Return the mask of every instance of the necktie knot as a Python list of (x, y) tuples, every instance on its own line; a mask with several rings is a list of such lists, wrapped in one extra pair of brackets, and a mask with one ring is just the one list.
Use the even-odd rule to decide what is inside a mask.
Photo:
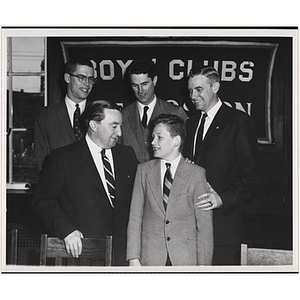
[(167, 170), (171, 171), (170, 170), (171, 168), (171, 164), (169, 163), (165, 163)]

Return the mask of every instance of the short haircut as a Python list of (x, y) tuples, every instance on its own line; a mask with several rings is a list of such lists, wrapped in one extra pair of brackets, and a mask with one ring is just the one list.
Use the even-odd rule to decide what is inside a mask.
[(129, 78), (130, 81), (130, 76), (133, 74), (148, 74), (149, 77), (153, 80), (154, 77), (156, 76), (154, 63), (150, 60), (140, 59), (136, 59), (138, 60), (134, 60), (130, 65), (127, 70)]
[(216, 82), (220, 82), (220, 76), (218, 72), (212, 67), (195, 67), (191, 69), (188, 76), (188, 79), (192, 78), (196, 76), (201, 75), (206, 77), (209, 79), (211, 86)]
[(182, 118), (176, 115), (170, 114), (160, 114), (159, 116), (155, 118), (152, 124), (153, 128), (157, 125), (160, 124), (164, 124), (167, 128), (172, 138), (178, 135), (179, 136), (181, 137), (181, 146), (182, 146), (185, 140), (186, 135), (186, 131), (185, 122)]
[(79, 57), (72, 59), (67, 62), (65, 70), (65, 73), (72, 74), (74, 73), (78, 65), (84, 65), (93, 68), (93, 65), (89, 59), (80, 57)]
[(82, 116), (85, 127), (88, 129), (90, 120), (94, 120), (100, 123), (105, 117), (105, 109), (109, 109), (121, 111), (121, 107), (114, 103), (110, 101), (102, 100), (95, 100), (95, 101), (88, 103), (86, 108)]

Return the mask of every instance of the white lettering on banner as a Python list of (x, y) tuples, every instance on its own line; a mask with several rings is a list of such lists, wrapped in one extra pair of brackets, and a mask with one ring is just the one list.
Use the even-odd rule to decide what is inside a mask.
[(184, 67), (184, 62), (182, 60), (178, 59), (176, 59), (172, 60), (169, 64), (169, 75), (171, 79), (175, 80), (179, 80), (183, 78), (184, 77), (184, 73), (182, 72), (180, 72), (176, 75), (174, 71), (174, 67), (175, 65), (179, 65), (180, 67)]
[[(254, 103), (250, 103), (248, 102), (246, 103), (247, 107), (247, 110), (245, 110), (241, 102), (235, 102), (235, 108), (246, 113), (250, 116), (252, 115), (252, 104)], [(185, 104), (187, 103), (183, 103), (183, 108), (185, 111), (189, 111), (189, 109), (187, 105)], [(232, 107), (231, 103), (227, 102), (228, 101), (224, 101), (224, 103), (231, 107)], [(172, 101), (172, 102), (175, 100), (169, 100), (167, 101)]]
[(248, 73), (248, 77), (244, 77), (243, 75), (239, 75), (239, 77), (240, 81), (244, 82), (248, 82), (252, 80), (253, 76), (253, 70), (251, 69), (245, 68), (246, 65), (249, 65), (250, 67), (254, 67), (254, 63), (250, 61), (244, 61), (240, 66), (240, 70), (244, 73)]
[(94, 72), (94, 77), (97, 78), (97, 64), (94, 60), (90, 60), (93, 66)]
[(122, 60), (117, 60), (117, 62), (120, 66), (122, 71), (122, 79), (124, 79), (124, 77), (127, 67), (131, 64), (133, 60), (129, 60), (124, 64)]
[[(240, 80), (242, 82), (250, 82), (253, 78), (253, 71), (254, 63), (251, 61), (244, 61), (239, 65), (234, 61), (227, 60), (225, 61), (214, 61), (209, 64), (209, 60), (204, 60), (203, 63), (204, 66), (208, 66), (213, 64), (213, 67), (220, 73), (221, 81), (232, 81), (236, 79)], [(127, 68), (131, 64), (133, 60), (128, 60), (125, 62), (122, 60), (116, 60), (116, 64), (111, 60), (102, 60), (99, 64), (99, 73), (100, 77), (104, 80), (113, 80), (115, 77), (116, 68), (118, 65), (121, 69), (122, 77), (123, 80)], [(183, 79), (189, 73), (193, 66), (193, 60), (188, 60), (185, 62), (180, 59), (174, 59), (169, 62), (169, 76), (172, 80), (177, 81)], [(97, 71), (97, 66), (96, 62), (92, 60), (95, 71)], [(219, 70), (219, 65), (220, 67), (221, 70)]]
[[(214, 69), (218, 71), (219, 67), (219, 62), (218, 61), (214, 61), (214, 66), (213, 64)], [(202, 65), (207, 66), (208, 66), (209, 62), (208, 60), (204, 60), (204, 64)]]
[[(235, 78), (236, 73), (235, 71), (237, 64), (233, 61), (222, 61), (221, 79), (221, 81), (233, 81)], [(226, 75), (229, 74), (228, 76)]]
[[(104, 80), (111, 80), (113, 79), (115, 75), (114, 70), (114, 65), (112, 61), (110, 60), (102, 60), (99, 65), (100, 67), (100, 77)], [(107, 65), (109, 68), (109, 75), (105, 75), (105, 67), (103, 67)]]
[[(219, 61), (213, 61), (213, 67), (220, 73), (221, 81), (232, 81), (237, 78), (243, 82), (250, 82), (253, 78), (253, 72), (252, 68), (254, 67), (254, 63), (250, 61), (245, 61), (240, 64), (240, 71), (245, 74), (241, 74), (237, 77), (236, 71), (237, 67), (237, 63), (234, 61), (221, 61), (221, 71), (219, 71)], [(169, 77), (174, 80), (180, 80), (184, 77), (184, 73), (185, 63), (180, 59), (175, 59), (169, 62)], [(188, 75), (193, 66), (193, 61), (188, 59), (186, 69), (186, 74)], [(204, 66), (209, 66), (209, 60), (204, 60), (203, 63)], [(251, 68), (246, 68), (249, 66)], [(177, 71), (176, 73), (175, 68)]]
[[(246, 102), (247, 107), (246, 111), (244, 108), (241, 102), (234, 102), (235, 104), (235, 108), (246, 113), (250, 116), (252, 115), (252, 105), (253, 103)], [(229, 103), (230, 102), (225, 101), (224, 102), (224, 103), (231, 107), (233, 106)]]

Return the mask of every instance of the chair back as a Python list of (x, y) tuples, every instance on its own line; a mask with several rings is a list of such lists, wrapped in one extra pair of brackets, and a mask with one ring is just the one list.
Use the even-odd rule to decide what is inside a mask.
[(82, 252), (79, 258), (74, 258), (67, 253), (65, 246), (64, 241), (56, 237), (49, 237), (45, 234), (42, 234), (41, 237), (40, 260), (40, 265), (45, 266), (47, 263), (47, 258), (54, 258), (56, 266), (62, 266), (64, 261), (65, 265), (70, 266), (78, 265), (79, 266), (96, 266), (98, 265), (111, 266), (112, 258), (112, 236), (107, 236), (106, 239), (96, 238), (82, 238)]
[(242, 244), (241, 247), (241, 265), (265, 265), (263, 266), (270, 265), (293, 265), (293, 251), (291, 250), (268, 249), (258, 248), (248, 248), (247, 244)]
[(10, 264), (13, 265), (17, 265), (18, 259), (18, 230), (16, 229), (12, 229), (11, 234), (11, 249), (10, 256), (11, 254), (10, 260)]

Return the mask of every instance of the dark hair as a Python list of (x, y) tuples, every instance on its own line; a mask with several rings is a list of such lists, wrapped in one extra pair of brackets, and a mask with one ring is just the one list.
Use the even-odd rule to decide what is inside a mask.
[(85, 58), (79, 57), (72, 59), (67, 62), (65, 70), (65, 73), (72, 74), (76, 69), (78, 65), (84, 65), (93, 68), (93, 65), (90, 60)]
[(178, 135), (179, 136), (181, 137), (181, 146), (182, 146), (185, 140), (186, 135), (186, 131), (185, 122), (182, 118), (176, 115), (170, 114), (160, 114), (159, 116), (155, 118), (152, 124), (153, 129), (156, 125), (161, 124), (167, 125), (166, 126), (172, 138)]
[(192, 78), (195, 76), (201, 75), (206, 77), (209, 79), (211, 86), (216, 82), (220, 82), (220, 76), (219, 74), (214, 68), (210, 67), (195, 67), (191, 69), (188, 76), (188, 79)]
[(135, 74), (148, 74), (149, 77), (153, 80), (154, 77), (156, 76), (155, 71), (154, 63), (150, 60), (140, 59), (136, 59), (138, 60), (134, 60), (130, 65), (127, 70), (129, 78), (130, 80), (130, 75)]
[(121, 107), (114, 103), (109, 101), (103, 100), (95, 100), (95, 101), (88, 103), (86, 108), (82, 116), (85, 127), (88, 129), (90, 120), (94, 120), (100, 123), (105, 117), (105, 109), (111, 109), (120, 111)]

